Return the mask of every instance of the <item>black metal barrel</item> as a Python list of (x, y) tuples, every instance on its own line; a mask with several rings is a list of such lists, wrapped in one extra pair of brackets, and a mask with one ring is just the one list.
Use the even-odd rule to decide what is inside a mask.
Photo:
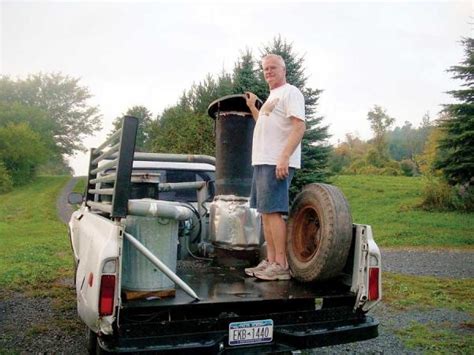
[[(251, 161), (253, 132), (255, 123), (250, 111), (246, 104), (245, 95), (231, 95), (225, 96), (211, 103), (208, 108), (208, 112), (209, 116), (215, 119), (216, 147), (216, 195), (233, 195), (245, 197), (250, 196), (250, 192), (252, 179), (252, 170)], [(260, 100), (257, 107), (261, 106)]]

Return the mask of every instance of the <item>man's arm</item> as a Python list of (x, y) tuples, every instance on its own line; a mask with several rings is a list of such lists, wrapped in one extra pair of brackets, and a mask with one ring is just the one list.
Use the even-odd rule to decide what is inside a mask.
[(255, 121), (259, 120), (258, 119), (259, 114), (259, 110), (256, 108), (256, 104), (257, 96), (254, 94), (250, 92), (245, 92), (246, 102), (247, 106), (248, 106)]
[(292, 116), (291, 119), (292, 126), (292, 130), (290, 134), (286, 145), (281, 154), (276, 166), (276, 175), (277, 179), (282, 179), (286, 178), (289, 174), (289, 159), (301, 141), (303, 137), (305, 130), (305, 121)]

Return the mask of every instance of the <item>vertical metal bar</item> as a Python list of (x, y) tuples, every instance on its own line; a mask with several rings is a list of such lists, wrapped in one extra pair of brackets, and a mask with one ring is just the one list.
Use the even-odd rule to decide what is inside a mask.
[(131, 181), (131, 174), (133, 166), (133, 162), (137, 130), (138, 128), (138, 119), (131, 116), (125, 116), (123, 120), (120, 141), (120, 146), (118, 154), (117, 175), (116, 181), (114, 187), (114, 192), (112, 202), (112, 211), (111, 216), (112, 218), (121, 217), (126, 217), (128, 201), (130, 193)]
[(97, 163), (93, 163), (94, 160), (97, 155), (97, 150), (94, 148), (92, 148), (90, 154), (89, 166), (88, 175), (88, 179), (85, 191), (86, 201), (94, 201), (94, 194), (89, 193), (89, 189), (90, 190), (95, 188), (95, 184), (91, 183), (91, 180), (95, 179), (97, 175), (98, 174), (93, 174), (92, 171), (96, 169), (98, 165)]

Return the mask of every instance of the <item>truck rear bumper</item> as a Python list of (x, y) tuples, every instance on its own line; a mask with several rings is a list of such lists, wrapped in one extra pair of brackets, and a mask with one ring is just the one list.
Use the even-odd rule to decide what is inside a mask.
[(229, 346), (227, 330), (172, 335), (135, 337), (103, 338), (99, 340), (100, 346), (109, 351), (118, 352), (141, 352), (148, 351), (168, 353), (231, 354), (254, 354), (281, 352), (300, 349), (305, 349), (365, 340), (377, 337), (378, 333), (378, 321), (369, 316), (360, 316), (355, 319), (343, 321), (338, 320), (321, 322), (322, 321), (287, 325), (276, 325), (274, 329), (273, 342), (264, 344), (249, 346)]

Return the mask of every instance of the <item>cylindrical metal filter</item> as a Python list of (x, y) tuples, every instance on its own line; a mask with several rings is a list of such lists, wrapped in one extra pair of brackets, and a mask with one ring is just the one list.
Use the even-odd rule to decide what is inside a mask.
[[(221, 98), (211, 103), (208, 108), (208, 113), (215, 121), (216, 143), (216, 195), (232, 195), (246, 197), (250, 196), (250, 192), (252, 180), (252, 170), (251, 161), (253, 132), (255, 123), (250, 111), (246, 104), (245, 95), (230, 95)], [(260, 100), (257, 106), (261, 106)]]

